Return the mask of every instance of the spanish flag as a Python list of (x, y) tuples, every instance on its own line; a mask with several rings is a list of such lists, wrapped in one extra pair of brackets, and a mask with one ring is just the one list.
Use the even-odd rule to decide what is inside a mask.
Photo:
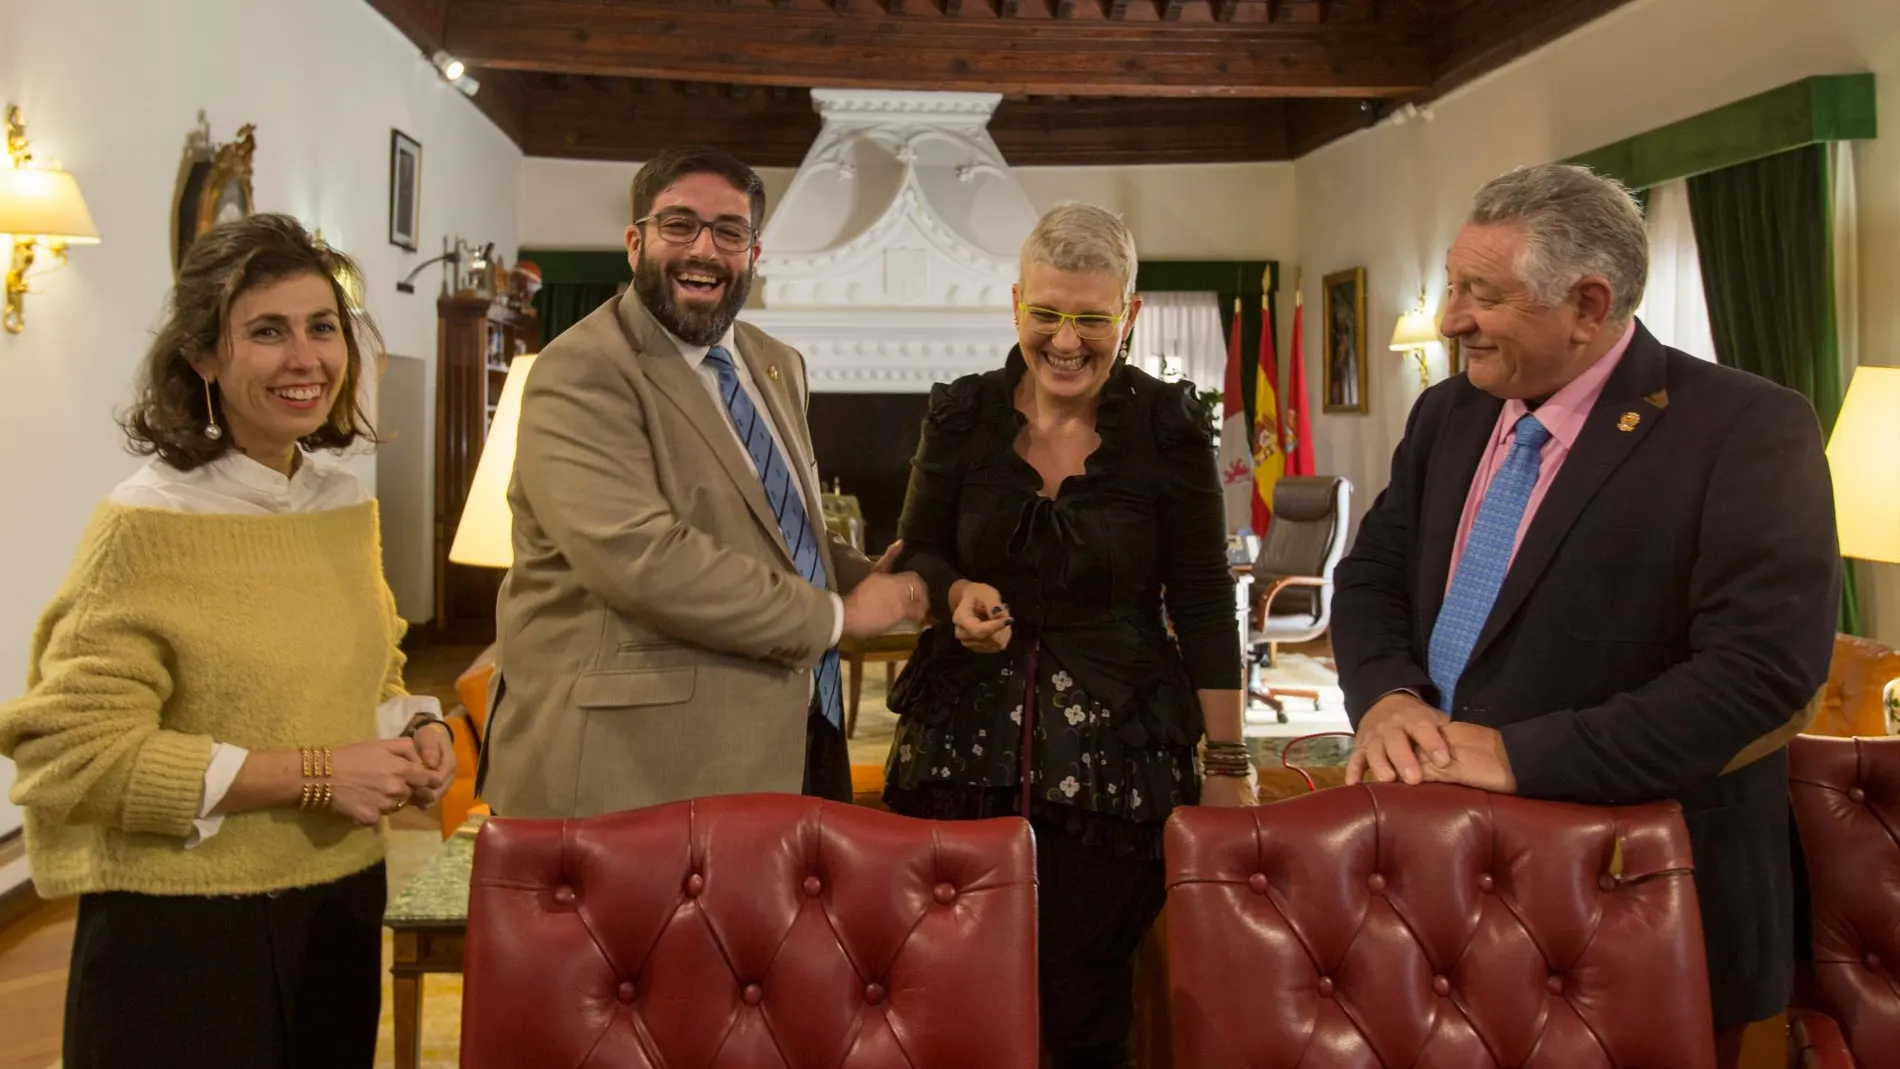
[(1271, 507), (1275, 485), (1284, 471), (1285, 457), (1282, 446), (1279, 418), (1277, 360), (1273, 337), (1274, 327), (1269, 294), (1262, 293), (1263, 312), (1257, 363), (1253, 426), (1254, 446), (1254, 496), (1252, 504), (1252, 529), (1256, 535), (1264, 538), (1272, 518)]

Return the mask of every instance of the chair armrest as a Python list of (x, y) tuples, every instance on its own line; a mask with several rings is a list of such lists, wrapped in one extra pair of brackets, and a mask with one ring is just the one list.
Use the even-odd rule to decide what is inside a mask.
[(1256, 629), (1263, 628), (1268, 611), (1273, 599), (1285, 589), (1296, 587), (1306, 587), (1321, 588), (1331, 585), (1331, 581), (1320, 577), (1300, 576), (1286, 576), (1273, 581), (1254, 597), (1254, 618), (1252, 626)]
[(1790, 1009), (1788, 1013), (1789, 1041), (1789, 1064), (1792, 1069), (1859, 1069), (1857, 1064), (1836, 1022), (1829, 1015), (1813, 1010)]

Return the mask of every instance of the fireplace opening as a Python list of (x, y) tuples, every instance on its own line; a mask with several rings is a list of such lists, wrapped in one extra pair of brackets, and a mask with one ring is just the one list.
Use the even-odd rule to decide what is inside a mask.
[(810, 396), (809, 423), (821, 479), (827, 492), (834, 489), (856, 496), (865, 521), (865, 552), (875, 558), (894, 538), (909, 478), (910, 461), (915, 451), (928, 402), (926, 393), (845, 393), (815, 392)]

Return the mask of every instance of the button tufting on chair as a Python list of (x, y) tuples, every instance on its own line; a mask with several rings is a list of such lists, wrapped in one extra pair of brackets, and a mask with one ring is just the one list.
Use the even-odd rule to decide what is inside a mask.
[[(1030, 827), (1018, 818), (938, 823), (793, 795), (722, 796), (570, 821), (489, 818), (478, 835), (470, 886), (461, 1043), (463, 1069), (641, 1069), (717, 1065), (723, 1069), (917, 1069), (954, 1066), (1037, 1069), (1036, 868)], [(556, 904), (562, 887), (574, 896), (566, 907)]]
[(572, 905), (576, 899), (575, 891), (569, 886), (563, 885), (555, 888), (552, 897), (557, 904), (564, 906)]
[(1793, 1006), (1789, 1012), (1791, 1053), (1807, 1059), (1798, 1064), (1819, 1067), (1892, 1065), (1900, 1043), (1900, 995), (1882, 963), (1900, 959), (1900, 927), (1893, 922), (1900, 905), (1900, 737), (1826, 737), (1803, 734), (1789, 743), (1790, 797), (1805, 861), (1811, 922), (1811, 959), (1798, 963)]
[[(1335, 788), (1250, 809), (1180, 808), (1166, 829), (1168, 964), (1175, 1066), (1454, 1066), (1477, 1069), (1546, 1065), (1582, 1069), (1641, 1066), (1711, 1069), (1714, 1057), (1703, 943), (1686, 826), (1674, 802), (1611, 809), (1531, 800), (1442, 784), (1374, 784)], [(1603, 857), (1620, 857), (1621, 882), (1596, 890)], [(1265, 872), (1274, 873), (1272, 896), (1246, 893)]]
[(1268, 892), (1270, 885), (1268, 878), (1263, 873), (1254, 873), (1248, 877), (1247, 882), (1250, 891), (1256, 894), (1264, 895)]

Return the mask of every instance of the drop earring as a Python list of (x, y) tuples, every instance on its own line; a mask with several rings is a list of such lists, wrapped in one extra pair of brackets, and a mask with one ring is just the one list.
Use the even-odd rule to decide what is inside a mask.
[(207, 420), (203, 435), (210, 441), (219, 441), (223, 436), (223, 430), (217, 422), (215, 412), (211, 390), (211, 380), (203, 378), (207, 415)]

